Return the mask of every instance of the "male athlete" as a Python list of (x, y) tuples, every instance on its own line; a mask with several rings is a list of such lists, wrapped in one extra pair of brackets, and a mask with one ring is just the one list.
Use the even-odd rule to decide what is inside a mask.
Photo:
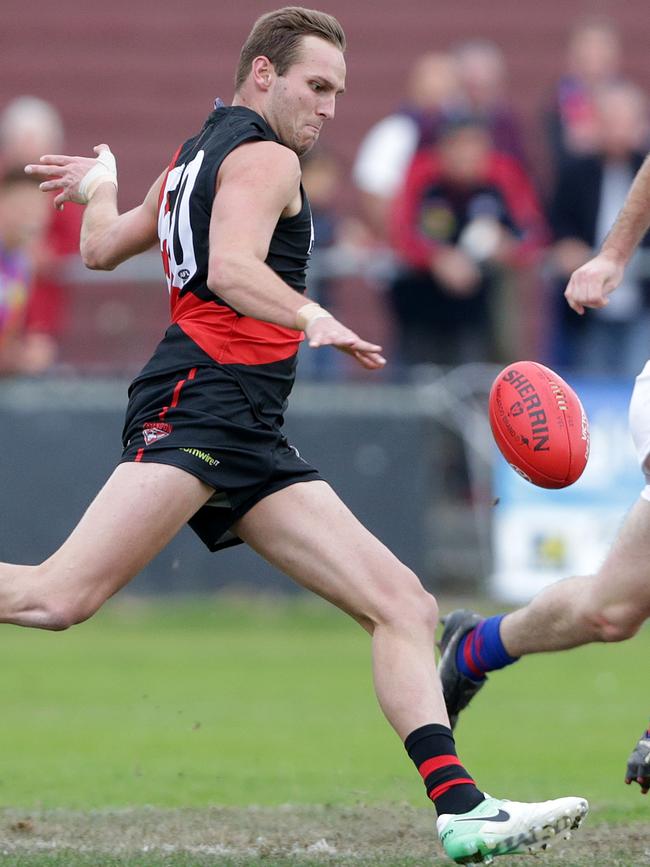
[(556, 833), (578, 826), (588, 807), (583, 799), (570, 797), (533, 805), (485, 797), (458, 760), (435, 667), (434, 645), (437, 605), (413, 574), (356, 520), (314, 468), (301, 459), (282, 434), (282, 414), (293, 382), (297, 348), (304, 331), (312, 347), (332, 346), (349, 353), (370, 370), (383, 367), (381, 347), (365, 341), (303, 295), (312, 232), (309, 204), (301, 185), (299, 157), (312, 147), (345, 87), (344, 34), (334, 17), (315, 11), (290, 6), (259, 18), (241, 51), (232, 106), (217, 105), (200, 132), (184, 143), (138, 208), (118, 215), (115, 162), (106, 145), (97, 146), (98, 159), (50, 155), (25, 170), (45, 178), (42, 189), (59, 191), (54, 204), (77, 200), (87, 204), (81, 238), (82, 258), (90, 268), (108, 269), (159, 242), (171, 297), (172, 323), (152, 358), (130, 387), (122, 461), (69, 538), (53, 556), (37, 567), (0, 565), (0, 621), (58, 630), (89, 618), (107, 598), (129, 581), (188, 522), (212, 551), (242, 540), (301, 584), (348, 612), (372, 635), (374, 683), (380, 705), (414, 761), (439, 814), (438, 829), (447, 855), (461, 863), (540, 847)]
[[(589, 643), (621, 641), (633, 637), (650, 614), (650, 360), (636, 379), (630, 405), (630, 428), (646, 484), (627, 517), (604, 563), (595, 575), (571, 577), (546, 588), (525, 607), (509, 614), (483, 619), (474, 612), (463, 610), (454, 611), (446, 618), (441, 643), (440, 673), (448, 711), (453, 728), (460, 712), (483, 686), (488, 672), (507, 666), (525, 654), (567, 649)], [(650, 225), (650, 156), (646, 158), (634, 181), (622, 208), (598, 255), (574, 272), (564, 294), (571, 308), (582, 315), (587, 307), (598, 309), (607, 305), (610, 294), (621, 282), (626, 265)], [(650, 788), (650, 731), (646, 728), (628, 761), (625, 783), (638, 782), (644, 795)]]

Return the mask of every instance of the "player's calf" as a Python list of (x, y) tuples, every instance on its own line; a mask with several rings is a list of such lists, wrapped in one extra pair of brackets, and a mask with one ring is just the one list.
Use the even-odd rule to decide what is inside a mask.
[(91, 617), (105, 601), (105, 597), (99, 594), (96, 587), (80, 588), (71, 586), (72, 582), (63, 575), (53, 575), (46, 563), (35, 566), (0, 564), (0, 622), (21, 626), (56, 631), (63, 631)]

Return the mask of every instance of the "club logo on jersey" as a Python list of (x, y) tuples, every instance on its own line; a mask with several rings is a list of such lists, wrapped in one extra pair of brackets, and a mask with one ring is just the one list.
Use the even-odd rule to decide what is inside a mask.
[(173, 427), (171, 424), (163, 422), (146, 422), (143, 426), (143, 435), (146, 447), (150, 445), (156, 441), (165, 437), (172, 433)]

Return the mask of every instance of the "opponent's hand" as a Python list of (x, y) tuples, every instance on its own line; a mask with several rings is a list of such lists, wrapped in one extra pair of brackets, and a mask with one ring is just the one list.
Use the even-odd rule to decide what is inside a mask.
[(570, 307), (581, 316), (587, 307), (598, 309), (606, 306), (609, 302), (609, 295), (619, 284), (623, 278), (624, 266), (605, 253), (601, 253), (573, 272), (566, 289), (564, 295)]
[(61, 190), (54, 200), (55, 207), (61, 211), (66, 200), (86, 205), (101, 183), (110, 182), (117, 188), (117, 170), (114, 156), (107, 144), (101, 144), (93, 148), (98, 157), (94, 158), (60, 155), (43, 155), (39, 164), (31, 164), (25, 167), (25, 172), (45, 179), (39, 186), (45, 192)]
[(363, 340), (354, 332), (345, 326), (333, 317), (326, 316), (314, 319), (306, 325), (305, 334), (311, 348), (316, 348), (329, 345), (349, 354), (360, 364), (367, 369), (373, 370), (382, 368), (386, 363), (386, 359), (381, 355), (382, 347)]
[(645, 795), (650, 790), (650, 743), (645, 734), (638, 742), (628, 760), (625, 779), (626, 785), (634, 782), (638, 783), (641, 788), (641, 793)]

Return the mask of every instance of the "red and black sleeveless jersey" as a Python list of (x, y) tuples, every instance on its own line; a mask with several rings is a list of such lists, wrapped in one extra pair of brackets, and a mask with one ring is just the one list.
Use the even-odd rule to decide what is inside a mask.
[[(301, 332), (239, 314), (207, 286), (210, 220), (219, 166), (229, 153), (244, 142), (259, 140), (278, 141), (277, 136), (261, 116), (244, 106), (219, 106), (211, 113), (201, 131), (182, 145), (171, 162), (160, 194), (158, 228), (163, 264), (169, 288), (172, 325), (138, 380), (203, 363), (216, 363), (229, 368), (256, 404), (265, 404), (271, 415), (281, 411), (294, 379), (297, 349), (302, 338)], [(313, 226), (308, 198), (301, 186), (302, 206), (299, 214), (278, 221), (270, 242), (266, 264), (294, 289), (304, 293), (307, 264), (313, 241)]]

